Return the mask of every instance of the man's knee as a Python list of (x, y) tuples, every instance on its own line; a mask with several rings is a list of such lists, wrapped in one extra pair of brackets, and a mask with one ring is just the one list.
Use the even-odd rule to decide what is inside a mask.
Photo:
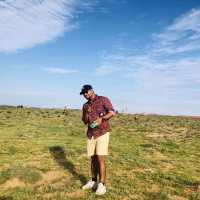
[(107, 156), (103, 155), (98, 155), (98, 161), (101, 162), (105, 162), (105, 157)]
[(98, 161), (98, 156), (97, 155), (93, 155), (92, 157), (91, 155), (91, 161), (94, 162)]

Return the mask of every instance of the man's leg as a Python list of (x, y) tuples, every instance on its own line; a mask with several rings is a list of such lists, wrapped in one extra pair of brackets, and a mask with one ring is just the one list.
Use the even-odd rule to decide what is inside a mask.
[(97, 155), (95, 161), (97, 160), (98, 166), (96, 169), (98, 169), (99, 177), (99, 181), (97, 189), (95, 193), (98, 195), (102, 195), (106, 193), (106, 188), (105, 184), (106, 178), (106, 167), (105, 163), (106, 155), (108, 155), (108, 149), (109, 137), (109, 133), (107, 133), (97, 138), (96, 141), (97, 141), (96, 146), (95, 152)]
[(100, 177), (99, 180), (100, 178), (99, 182), (100, 181), (98, 185), (97, 189), (95, 193), (98, 195), (104, 195), (106, 192), (106, 188), (105, 184), (106, 178), (106, 171), (105, 160), (106, 156), (104, 155), (98, 155), (98, 158), (100, 170), (99, 169), (100, 173)]
[(100, 174), (99, 181), (104, 184), (105, 184), (106, 180), (106, 167), (105, 160), (106, 156), (102, 155), (98, 155), (99, 170), (99, 176)]
[(97, 155), (93, 155), (92, 157), (91, 155), (91, 170), (92, 180), (96, 182), (97, 182), (97, 178), (99, 173), (99, 164)]
[(106, 180), (106, 157), (108, 154), (109, 137), (109, 132), (107, 132), (107, 133), (103, 135), (98, 138), (97, 137), (97, 141), (96, 152), (98, 156), (99, 170), (99, 176), (100, 174), (99, 181), (104, 184), (105, 184)]
[(96, 155), (95, 154), (95, 150), (96, 142), (93, 137), (92, 139), (88, 139), (87, 142), (87, 153), (88, 155), (91, 159), (91, 172), (92, 180), (89, 180), (82, 188), (83, 190), (90, 189), (94, 188), (97, 183), (97, 178), (99, 170), (98, 165), (98, 160)]

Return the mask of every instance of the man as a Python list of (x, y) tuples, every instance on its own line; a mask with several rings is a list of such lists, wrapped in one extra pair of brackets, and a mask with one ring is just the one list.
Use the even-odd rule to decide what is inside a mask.
[[(83, 190), (90, 189), (96, 189), (96, 195), (102, 195), (106, 193), (106, 184), (105, 186), (106, 178), (106, 173), (105, 158), (108, 154), (109, 134), (110, 128), (108, 120), (115, 114), (113, 107), (110, 101), (107, 97), (99, 96), (95, 93), (91, 85), (84, 85), (79, 95), (83, 95), (88, 101), (83, 105), (82, 114), (82, 121), (88, 126), (87, 135), (88, 139), (87, 140), (87, 153), (90, 158), (91, 156), (91, 171), (92, 179), (87, 182), (82, 188)], [(97, 180), (99, 174), (99, 183)]]

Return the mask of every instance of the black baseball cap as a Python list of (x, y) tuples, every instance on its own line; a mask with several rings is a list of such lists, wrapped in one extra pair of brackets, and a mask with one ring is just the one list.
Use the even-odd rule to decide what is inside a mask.
[(80, 95), (84, 95), (83, 94), (88, 92), (89, 90), (93, 89), (91, 85), (83, 85), (82, 89), (81, 90)]

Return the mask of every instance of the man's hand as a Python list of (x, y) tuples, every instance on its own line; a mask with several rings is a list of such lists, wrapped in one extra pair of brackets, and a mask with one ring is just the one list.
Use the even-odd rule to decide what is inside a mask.
[(102, 123), (102, 118), (98, 118), (94, 121), (99, 125)]

